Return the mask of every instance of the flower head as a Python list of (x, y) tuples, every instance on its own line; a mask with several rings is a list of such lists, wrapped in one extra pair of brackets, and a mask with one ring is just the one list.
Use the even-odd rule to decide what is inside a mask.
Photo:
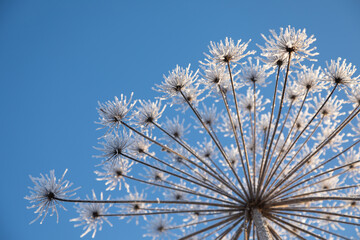
[(167, 76), (164, 75), (164, 80), (161, 85), (156, 85), (157, 89), (154, 89), (165, 94), (163, 97), (163, 99), (178, 95), (181, 91), (183, 91), (196, 81), (198, 74), (197, 76), (198, 71), (194, 72), (190, 70), (190, 63), (187, 68), (183, 68), (177, 65), (176, 68), (169, 72), (169, 75)]
[[(81, 222), (74, 225), (74, 227), (83, 226), (84, 233), (80, 236), (82, 237), (89, 233), (89, 232), (93, 231), (92, 238), (94, 238), (97, 230), (102, 231), (102, 223), (107, 222), (111, 227), (112, 225), (108, 220), (106, 216), (108, 209), (113, 205), (109, 204), (99, 203), (94, 202), (92, 203), (80, 203), (75, 207), (80, 216), (69, 221), (74, 222)], [(98, 201), (98, 200), (94, 191), (93, 189), (92, 194), (92, 200)], [(100, 198), (99, 200), (103, 200), (103, 195), (104, 194), (100, 193)], [(88, 196), (87, 195), (87, 199), (91, 200)], [(109, 196), (107, 200), (111, 199)]]
[(218, 64), (211, 64), (203, 66), (202, 67), (204, 73), (202, 74), (203, 78), (200, 79), (200, 83), (204, 85), (208, 89), (212, 89), (216, 91), (219, 85), (220, 84), (225, 80), (229, 78), (225, 68), (225, 66)]
[[(118, 206), (122, 209), (121, 212), (124, 212), (124, 210), (128, 213), (133, 214), (137, 214), (149, 212), (146, 210), (151, 207), (151, 204), (145, 203), (142, 201), (146, 199), (146, 194), (142, 193), (144, 192), (139, 193), (135, 188), (135, 192), (131, 192), (123, 199), (131, 201), (136, 201), (125, 205), (120, 205)], [(139, 215), (134, 215), (136, 216), (131, 216), (128, 220), (129, 223), (134, 217), (137, 225), (139, 222)], [(142, 216), (144, 220), (147, 220), (146, 215)]]
[(266, 42), (265, 47), (259, 46), (262, 51), (262, 56), (269, 57), (278, 56), (277, 58), (281, 59), (288, 58), (289, 54), (292, 54), (292, 58), (295, 62), (299, 63), (305, 58), (315, 61), (314, 59), (309, 59), (308, 57), (316, 56), (318, 53), (313, 52), (317, 47), (310, 48), (310, 44), (311, 44), (316, 40), (313, 35), (308, 37), (305, 29), (296, 31), (295, 28), (288, 26), (286, 29), (280, 28), (280, 32), (278, 35), (274, 30), (270, 30), (271, 36), (265, 37), (262, 33), (262, 36)]
[(136, 101), (131, 102), (133, 101), (132, 100), (133, 93), (132, 93), (129, 100), (122, 94), (121, 95), (120, 100), (116, 97), (115, 96), (114, 101), (109, 101), (105, 103), (98, 103), (99, 105), (98, 112), (100, 116), (100, 121), (99, 123), (103, 125), (112, 128), (117, 127), (122, 123), (120, 122), (132, 117), (128, 115), (130, 111), (136, 103)]
[(104, 136), (104, 142), (100, 142), (100, 145), (104, 146), (102, 147), (104, 148), (95, 148), (103, 152), (103, 154), (96, 157), (98, 157), (105, 158), (105, 162), (111, 160), (116, 161), (120, 159), (121, 155), (125, 153), (125, 152), (129, 147), (132, 143), (132, 138), (131, 132), (129, 135), (124, 129), (120, 134), (116, 132), (112, 134), (108, 134)]
[(153, 239), (151, 240), (160, 239), (169, 239), (169, 238), (173, 233), (168, 229), (172, 226), (171, 224), (172, 218), (168, 218), (168, 215), (162, 216), (161, 215), (153, 218), (149, 222), (149, 224), (145, 227), (148, 229), (148, 233), (144, 234), (143, 237), (150, 237)]
[(35, 213), (39, 215), (30, 223), (32, 223), (42, 217), (41, 224), (50, 210), (52, 216), (56, 212), (57, 222), (59, 217), (57, 209), (57, 205), (65, 210), (67, 210), (60, 204), (59, 199), (66, 199), (76, 194), (73, 192), (78, 189), (70, 189), (72, 185), (68, 180), (63, 180), (67, 170), (65, 170), (61, 178), (57, 179), (55, 175), (55, 171), (51, 170), (49, 175), (42, 175), (41, 173), (40, 177), (34, 177), (30, 176), (30, 178), (35, 185), (34, 187), (29, 187), (30, 191), (31, 189), (30, 195), (25, 197), (26, 200), (29, 200), (32, 205), (27, 208), (36, 208)]
[(336, 84), (341, 84), (349, 86), (355, 84), (359, 83), (360, 77), (360, 75), (355, 77), (353, 77), (353, 76), (356, 71), (356, 67), (351, 65), (351, 63), (347, 64), (345, 58), (342, 62), (340, 57), (336, 61), (332, 59), (329, 65), (327, 61), (327, 67), (325, 70), (325, 79), (323, 80), (327, 81), (332, 82)]
[(118, 189), (121, 190), (122, 184), (123, 183), (125, 188), (129, 193), (129, 186), (125, 181), (125, 180), (124, 176), (129, 175), (127, 174), (131, 171), (131, 167), (133, 164), (133, 162), (130, 162), (126, 159), (122, 159), (121, 161), (109, 162), (105, 163), (103, 167), (104, 172), (96, 171), (95, 172), (98, 176), (97, 180), (100, 181), (106, 181), (105, 184), (109, 186), (105, 189), (111, 191), (115, 190), (117, 185), (118, 185)]
[(188, 126), (184, 126), (184, 119), (180, 123), (179, 116), (176, 117), (171, 120), (167, 118), (166, 121), (164, 128), (166, 129), (166, 130), (172, 137), (180, 139), (183, 139), (184, 135), (189, 131), (186, 130), (190, 127)]
[(158, 100), (154, 102), (148, 101), (139, 101), (141, 106), (137, 108), (136, 121), (139, 126), (146, 127), (152, 126), (160, 118), (166, 107), (167, 106), (161, 107), (161, 101)]
[(320, 67), (316, 69), (314, 69), (314, 65), (312, 65), (310, 69), (304, 66), (301, 70), (302, 71), (297, 72), (296, 78), (297, 80), (297, 84), (302, 88), (304, 92), (308, 91), (313, 93), (321, 91), (325, 88), (325, 82), (320, 80), (322, 80), (324, 75), (322, 72)]
[(265, 81), (269, 75), (269, 74), (266, 70), (265, 66), (260, 65), (259, 60), (259, 59), (256, 60), (256, 64), (252, 62), (252, 58), (250, 56), (247, 63), (243, 64), (241, 70), (240, 79), (244, 81), (247, 84), (257, 84), (262, 86), (266, 86), (268, 83), (265, 82)]
[(248, 51), (246, 52), (248, 45), (251, 40), (245, 43), (241, 43), (240, 39), (235, 45), (234, 41), (230, 38), (225, 38), (224, 44), (221, 40), (219, 43), (210, 42), (209, 50), (210, 54), (203, 53), (208, 58), (204, 60), (207, 62), (202, 64), (206, 65), (214, 63), (227, 64), (231, 62), (237, 62), (243, 58), (247, 56), (255, 53), (255, 51)]

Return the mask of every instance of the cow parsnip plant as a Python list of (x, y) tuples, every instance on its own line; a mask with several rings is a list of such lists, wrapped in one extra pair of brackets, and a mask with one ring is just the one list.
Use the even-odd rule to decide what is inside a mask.
[[(93, 192), (91, 197), (80, 199), (74, 197), (75, 191), (70, 182), (62, 177), (58, 180), (52, 170), (50, 174), (30, 178), (36, 186), (30, 187), (31, 193), (26, 198), (34, 209), (38, 219), (42, 222), (48, 213), (58, 215), (58, 209), (67, 204), (74, 204), (79, 216), (70, 220), (83, 227), (84, 232), (81, 236), (91, 233), (93, 238), (105, 223), (118, 219), (124, 222), (132, 221), (147, 229), (143, 236), (155, 239), (306, 239), (348, 239), (340, 230), (353, 229), (358, 233), (360, 213), (360, 153), (358, 145), (360, 141), (360, 124), (357, 116), (360, 111), (360, 97), (359, 76), (355, 75), (355, 67), (340, 58), (327, 62), (325, 69), (310, 63), (316, 61), (316, 48), (311, 46), (315, 40), (314, 36), (308, 36), (305, 30), (296, 30), (289, 26), (278, 33), (272, 29), (270, 37), (263, 36), (265, 44), (259, 45), (260, 55), (248, 49), (249, 42), (235, 41), (229, 38), (218, 43), (210, 42), (209, 51), (200, 63), (200, 70), (195, 71), (177, 66), (165, 76), (163, 81), (153, 88), (161, 94), (155, 101), (134, 100), (132, 93), (98, 105), (99, 123), (104, 134), (101, 138), (98, 146), (100, 162), (96, 173), (98, 181), (104, 181), (107, 191), (119, 191), (118, 195), (113, 193), (111, 198)], [(173, 111), (178, 111), (180, 115), (173, 117)]]

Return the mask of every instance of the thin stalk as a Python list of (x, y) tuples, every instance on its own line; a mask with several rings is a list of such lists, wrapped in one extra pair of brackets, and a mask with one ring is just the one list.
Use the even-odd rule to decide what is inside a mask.
[(254, 81), (253, 84), (253, 92), (254, 110), (254, 123), (253, 140), (253, 173), (254, 193), (256, 188), (255, 184), (256, 166), (256, 85)]
[[(262, 175), (263, 170), (264, 160), (266, 149), (267, 144), (269, 137), (271, 129), (272, 121), (274, 113), (276, 100), (277, 90), (279, 77), (280, 71), (281, 66), (279, 65), (277, 69), (276, 81), (275, 86), (272, 102), (272, 105), (270, 118), (268, 127), (266, 135), (266, 139), (264, 143), (263, 153), (262, 156), (259, 175), (260, 176)], [(258, 178), (258, 183), (256, 193), (256, 198), (258, 198), (260, 182), (260, 177)]]
[(184, 224), (172, 227), (167, 228), (166, 230), (172, 230), (181, 228), (185, 228), (190, 226), (207, 223), (213, 221), (219, 220), (222, 219), (230, 217), (227, 215), (223, 216), (210, 219), (202, 220), (204, 221), (195, 222), (187, 224)]
[[(302, 101), (301, 105), (299, 109), (292, 125), (289, 132), (288, 133), (286, 138), (280, 151), (281, 152), (286, 145), (287, 142), (290, 137), (295, 126), (302, 110), (304, 106), (305, 102), (309, 92), (308, 88), (307, 90)], [(279, 154), (278, 157), (276, 159), (272, 169), (271, 172), (272, 173), (275, 166), (275, 164), (280, 156)], [(297, 132), (295, 132), (294, 137), (295, 137)]]
[[(246, 169), (245, 166), (244, 160), (242, 156), (240, 144), (238, 138), (238, 137), (233, 120), (231, 116), (231, 112), (226, 98), (224, 94), (219, 87), (219, 89), (221, 92), (222, 97), (224, 102), (225, 107), (227, 111), (230, 123), (231, 124), (235, 140), (239, 154), (243, 169), (243, 170), (248, 188), (250, 193), (250, 197), (252, 197), (252, 187), (250, 173), (250, 168), (249, 163), (250, 162), (246, 161)], [(247, 172), (246, 170), (247, 168)]]
[(309, 218), (313, 219), (322, 220), (333, 222), (341, 223), (349, 225), (358, 226), (360, 226), (360, 224), (359, 223), (355, 223), (351, 222), (338, 220), (325, 218), (313, 216), (311, 215), (303, 215), (291, 213), (285, 212), (287, 213), (279, 212), (277, 213), (279, 214), (283, 214), (288, 215), (295, 216), (303, 218)]
[(183, 240), (188, 239), (191, 237), (207, 231), (213, 228), (215, 228), (224, 224), (231, 220), (236, 219), (236, 218), (241, 216), (240, 214), (236, 214), (232, 216), (230, 216), (226, 219), (219, 222), (211, 225), (207, 227), (192, 233), (185, 236), (179, 239), (179, 240)]
[[(204, 168), (198, 164), (192, 161), (186, 157), (180, 154), (176, 151), (147, 136), (141, 132), (122, 121), (122, 124), (129, 129), (139, 135), (151, 142), (157, 145), (163, 149), (174, 154), (174, 155), (178, 156), (183, 159), (194, 165), (214, 178), (221, 182), (216, 175), (215, 175), (211, 172), (205, 168)], [(200, 162), (203, 160), (199, 159)]]
[(295, 225), (285, 221), (275, 216), (272, 216), (272, 218), (280, 222), (293, 228), (293, 229), (297, 229), (297, 230), (308, 234), (319, 239), (326, 240), (326, 239), (318, 235), (306, 230), (306, 229), (301, 228)]
[(282, 224), (278, 221), (273, 218), (275, 217), (271, 217), (271, 219), (269, 216), (269, 219), (281, 228), (285, 229), (287, 231), (291, 234), (297, 237), (297, 238), (302, 240), (306, 240), (305, 238), (301, 237), (301, 236), (291, 229)]
[(213, 203), (206, 202), (192, 201), (178, 201), (158, 200), (95, 200), (75, 199), (67, 199), (55, 197), (52, 199), (63, 202), (80, 203), (93, 203), (114, 204), (126, 204), (139, 203), (160, 204), (173, 204), (178, 205), (184, 204), (184, 205), (188, 204), (197, 205), (201, 205), (219, 207), (223, 207), (234, 208), (238, 210), (242, 209), (238, 207), (240, 206), (232, 205), (228, 205)]
[[(155, 183), (144, 180), (129, 176), (123, 175), (125, 178), (136, 181), (142, 183), (150, 185), (168, 189), (172, 190), (186, 193), (191, 194), (197, 196), (201, 196), (210, 199), (218, 201), (223, 202), (230, 204), (234, 204), (231, 202), (229, 202), (220, 198), (216, 198), (208, 195), (193, 191), (194, 190), (183, 188), (185, 189), (182, 189), (176, 188), (180, 186), (175, 184), (174, 184), (176, 187), (165, 186), (165, 185)], [(169, 182), (168, 184), (170, 185)]]
[[(284, 85), (282, 91), (282, 93), (280, 101), (279, 108), (272, 136), (268, 147), (263, 169), (263, 172), (261, 172), (260, 177), (261, 178), (259, 184), (262, 185), (263, 182), (265, 177), (265, 173), (264, 169), (267, 169), (267, 165), (269, 164), (269, 156), (276, 133), (278, 125), (280, 120), (283, 104), (285, 94), (287, 83), (289, 73), (290, 69), (290, 64), (291, 60), (292, 52), (289, 52), (287, 68), (285, 77), (284, 81)], [(262, 191), (263, 193), (264, 189), (262, 190), (260, 185), (259, 187), (259, 191), (261, 192), (260, 196), (262, 196)]]
[[(280, 131), (278, 135), (279, 136), (276, 141), (275, 145), (272, 151), (271, 155), (269, 159), (271, 164), (271, 158), (272, 160), (274, 153), (275, 155), (276, 148), (280, 139), (280, 137), (285, 127), (286, 122), (291, 111), (293, 105), (293, 101), (292, 101), (288, 110), (285, 118)], [(270, 164), (268, 165), (267, 166), (265, 170), (265, 176), (266, 182), (265, 180), (264, 189), (267, 186), (269, 181), (271, 181), (272, 176), (271, 172), (272, 173), (273, 168), (276, 164), (276, 160), (277, 161), (279, 156), (281, 156), (282, 150), (285, 144), (285, 141), (284, 144), (281, 149), (280, 148), (279, 154), (274, 163), (272, 169), (271, 167), (269, 177), (266, 178), (266, 173), (268, 172)]]
[[(221, 179), (221, 182), (226, 185), (227, 183), (223, 177), (202, 159), (201, 158), (189, 145), (181, 141), (180, 139), (176, 138), (169, 133), (158, 124), (154, 122), (154, 126), (161, 130), (164, 133), (171, 138), (177, 143), (183, 147), (186, 150), (203, 163), (215, 174)], [(236, 187), (232, 184), (234, 188), (235, 189), (230, 188), (235, 192), (238, 193), (240, 192), (236, 191)], [(232, 183), (232, 182), (228, 180), (228, 182)]]
[[(159, 215), (170, 214), (187, 213), (191, 213), (194, 211), (192, 210), (171, 210), (169, 211), (150, 212), (138, 213), (123, 213), (105, 214), (100, 215), (98, 216), (115, 217), (119, 217), (136, 216), (140, 216)], [(233, 212), (226, 209), (219, 209), (215, 210), (211, 209), (203, 210), (205, 209), (199, 209), (198, 212), (213, 212), (211, 213), (218, 212)]]
[(360, 143), (360, 139), (358, 140), (344, 150), (332, 157), (326, 161), (317, 166), (313, 168), (308, 172), (302, 175), (295, 179), (284, 187), (289, 188), (293, 188), (299, 186), (302, 182), (312, 180), (312, 178), (310, 178), (306, 179), (299, 184), (294, 185), (296, 186), (292, 186), (290, 185), (298, 181), (311, 173), (316, 170), (328, 163), (335, 159), (346, 152), (352, 148), (356, 145)]
[[(320, 112), (332, 95), (335, 91), (338, 85), (338, 82), (333, 88), (329, 95), (327, 97), (323, 104), (321, 106), (313, 116), (307, 124), (296, 138), (288, 148), (287, 150), (284, 154), (283, 158), (285, 158), (292, 148), (296, 143), (300, 137), (303, 133), (316, 117)], [(308, 155), (309, 157), (310, 158), (316, 154), (316, 153), (321, 149), (317, 150)], [(294, 170), (289, 173), (289, 177), (298, 169), (292, 169)], [(280, 185), (287, 180), (285, 179), (284, 179), (280, 181)], [(275, 190), (275, 187), (270, 193)], [(283, 161), (282, 159), (281, 161)]]
[(347, 197), (329, 196), (326, 196), (322, 197), (310, 197), (293, 199), (285, 201), (280, 200), (280, 201), (272, 203), (271, 205), (272, 207), (283, 206), (292, 204), (307, 203), (321, 201), (337, 200), (338, 201), (360, 201), (360, 196), (358, 197)]
[(239, 220), (235, 222), (235, 223), (220, 234), (215, 240), (221, 240), (230, 232), (241, 222), (243, 218), (240, 218)]
[[(241, 118), (239, 109), (238, 105), (237, 96), (235, 90), (234, 82), (230, 65), (230, 63), (228, 60), (227, 65), (231, 84), (232, 88), (232, 92), (235, 105), (236, 113), (238, 121), (240, 133), (243, 145), (245, 158), (247, 163), (247, 165), (249, 165), (249, 161), (247, 152), (247, 148), (245, 142), (244, 135), (242, 127)], [(250, 194), (252, 196), (251, 188), (249, 188)], [(221, 93), (223, 94), (223, 93), (220, 88)], [(250, 175), (250, 172), (248, 168), (249, 173)], [(242, 156), (241, 154), (240, 156)], [(245, 173), (245, 170), (244, 171)], [(251, 179), (250, 180), (251, 182)]]
[[(310, 139), (316, 131), (322, 122), (323, 118), (324, 117), (322, 117), (313, 130), (302, 144), (297, 151), (288, 162), (284, 168), (282, 170), (277, 176), (270, 186), (269, 189), (272, 189), (273, 186), (276, 182), (282, 175), (285, 171), (289, 165), (290, 165), (297, 155)], [(268, 185), (271, 182), (266, 182), (268, 183), (264, 185), (264, 191)], [(278, 165), (274, 172), (274, 175), (280, 166), (280, 165)], [(277, 188), (281, 185), (277, 184), (273, 189)], [(284, 162), (283, 161), (285, 158), (285, 156), (284, 156), (280, 162)], [(285, 176), (284, 179), (289, 179), (288, 176)], [(270, 193), (265, 197), (266, 199), (270, 194)]]
[[(146, 152), (143, 153), (145, 154), (151, 158), (152, 158), (161, 163), (185, 175), (190, 178), (195, 179), (192, 183), (198, 185), (215, 192), (219, 194), (225, 195), (229, 197), (229, 196), (231, 197), (232, 196), (226, 193), (226, 192), (219, 188), (217, 188), (219, 189), (213, 188), (217, 186), (210, 185), (200, 179), (199, 179), (188, 173), (177, 168), (172, 165), (167, 163), (160, 159)], [(199, 176), (203, 177), (202, 175)], [(189, 181), (188, 179), (185, 180)]]
[[(343, 168), (348, 167), (352, 165), (360, 162), (360, 160), (353, 162), (331, 169), (308, 178), (293, 186), (282, 191), (276, 193), (277, 197), (277, 198), (281, 198), (290, 194), (298, 191), (304, 188), (311, 186), (311, 185), (319, 183), (320, 182), (318, 182), (308, 185), (305, 186), (300, 189), (296, 189), (290, 192), (286, 192), (300, 185), (315, 179), (326, 174), (330, 173)], [(349, 171), (349, 169), (347, 170), (342, 172), (341, 174), (345, 174), (344, 173)], [(286, 193), (285, 195), (283, 194)]]
[[(308, 227), (318, 230), (325, 232), (331, 235), (336, 236), (342, 239), (349, 240), (350, 240), (350, 239), (343, 236), (326, 230), (303, 222), (295, 220), (295, 219), (288, 218), (284, 216), (281, 216), (277, 215), (280, 217), (289, 221), (291, 221)], [(273, 214), (276, 215), (278, 214)]]
[[(137, 159), (125, 154), (120, 154), (123, 156), (131, 160), (146, 166), (151, 168), (165, 173), (181, 179), (185, 179), (184, 180), (192, 182), (192, 180), (186, 178), (180, 175), (174, 173), (157, 167), (147, 163), (141, 161)], [(232, 197), (233, 200), (238, 201), (240, 200), (234, 200), (237, 199)]]
[(283, 208), (277, 208), (273, 210), (279, 211), (283, 211), (300, 212), (314, 213), (328, 215), (341, 217), (353, 219), (360, 219), (360, 216), (349, 215), (345, 214), (336, 213), (327, 211), (311, 210), (306, 208), (301, 209), (297, 209), (289, 208), (291, 209)]
[(241, 182), (239, 177), (229, 161), (225, 153), (222, 149), (223, 149), (220, 145), (216, 140), (209, 129), (203, 121), (202, 118), (199, 113), (194, 107), (188, 100), (185, 96), (181, 90), (180, 92), (184, 99), (192, 110), (205, 129), (209, 135), (220, 151), (224, 158), (228, 164), (233, 173), (241, 187), (246, 196), (247, 195), (246, 191), (244, 187)]
[[(222, 183), (226, 185), (228, 183), (230, 183), (231, 184), (233, 188), (231, 188), (233, 191), (243, 199), (245, 199), (245, 198), (242, 193), (238, 191), (236, 187), (226, 174), (220, 169), (212, 159), (208, 158), (210, 161), (222, 175), (221, 175), (216, 171), (209, 165), (206, 162), (206, 166), (214, 172), (219, 178), (223, 180)], [(188, 151), (194, 156), (199, 159), (200, 159), (200, 155), (199, 157), (196, 152), (186, 143), (180, 139), (175, 137), (170, 134), (164, 129), (159, 125), (157, 123), (153, 123), (154, 125), (164, 133), (170, 137)], [(225, 177), (226, 179), (222, 178)], [(204, 163), (205, 165), (205, 160)]]

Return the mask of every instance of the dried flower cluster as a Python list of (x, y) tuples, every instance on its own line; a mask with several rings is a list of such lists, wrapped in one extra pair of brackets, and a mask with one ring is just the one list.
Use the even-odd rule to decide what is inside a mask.
[[(326, 63), (326, 68), (305, 65), (307, 61), (315, 61), (314, 36), (308, 36), (305, 30), (296, 30), (289, 26), (278, 33), (272, 29), (269, 37), (263, 36), (266, 45), (259, 45), (260, 53), (257, 57), (254, 50), (248, 50), (250, 41), (243, 43), (240, 39), (236, 44), (230, 37), (218, 43), (210, 42), (209, 51), (200, 63), (200, 71), (176, 66), (154, 89), (162, 94), (156, 101), (134, 100), (123, 95), (105, 103), (99, 103), (100, 124), (106, 130), (99, 144), (100, 169), (96, 170), (97, 180), (104, 181), (107, 191), (120, 191), (118, 198), (108, 197), (105, 201), (102, 192), (99, 200), (93, 191), (93, 198), (81, 199), (71, 198), (70, 183), (62, 178), (57, 181), (52, 170), (49, 175), (31, 179), (35, 183), (30, 196), (26, 197), (33, 205), (39, 217), (45, 217), (50, 210), (57, 213), (57, 207), (66, 202), (75, 204), (79, 217), (70, 220), (85, 228), (81, 237), (92, 231), (92, 236), (114, 217), (146, 226), (147, 231), (143, 236), (155, 239), (303, 239), (351, 239), (340, 232), (345, 229), (351, 235), (359, 234), (360, 204), (360, 120), (357, 116), (360, 111), (360, 77), (355, 75), (356, 68), (340, 58)], [(172, 111), (182, 111), (181, 116), (162, 118), (164, 114), (172, 115)]]

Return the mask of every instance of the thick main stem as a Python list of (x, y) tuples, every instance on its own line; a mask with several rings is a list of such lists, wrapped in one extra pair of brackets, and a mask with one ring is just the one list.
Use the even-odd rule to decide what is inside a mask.
[(253, 221), (254, 221), (257, 231), (257, 233), (259, 240), (271, 240), (272, 238), (268, 228), (266, 222), (263, 217), (259, 209), (256, 208), (252, 210)]

